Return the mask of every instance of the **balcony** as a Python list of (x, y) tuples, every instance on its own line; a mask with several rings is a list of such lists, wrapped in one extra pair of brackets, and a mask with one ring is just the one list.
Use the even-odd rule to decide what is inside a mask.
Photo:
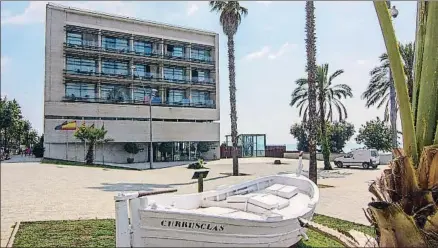
[(177, 53), (173, 52), (167, 52), (164, 54), (162, 54), (161, 50), (152, 50), (151, 52), (135, 51), (131, 51), (129, 47), (120, 49), (114, 48), (105, 48), (101, 46), (96, 42), (89, 41), (91, 42), (85, 42), (81, 45), (78, 44), (64, 43), (64, 47), (68, 49), (74, 49), (88, 51), (103, 53), (117, 54), (124, 55), (130, 55), (148, 58), (165, 59), (177, 61), (182, 61), (200, 64), (214, 65), (214, 61), (212, 57), (196, 58), (190, 58), (184, 54)]
[[(115, 99), (95, 98), (87, 96), (81, 97), (77, 97), (73, 95), (71, 96), (64, 96), (63, 99), (64, 102), (79, 102), (90, 103), (113, 104), (117, 104), (140, 105), (149, 105), (149, 101), (145, 100), (131, 99), (125, 99), (121, 97)], [(173, 102), (169, 101), (163, 102), (161, 97), (154, 97), (152, 101), (152, 106), (175, 107), (181, 107), (204, 108), (215, 108), (214, 100), (208, 100), (203, 103), (197, 102), (192, 102), (188, 99), (184, 99), (178, 102)]]
[(196, 77), (192, 77), (192, 78), (191, 82), (196, 85), (212, 85), (214, 84), (214, 80), (212, 78)]
[(189, 76), (173, 75), (167, 75), (165, 74), (163, 78), (164, 81), (176, 83), (181, 83), (183, 84), (188, 83), (190, 82), (190, 78)]

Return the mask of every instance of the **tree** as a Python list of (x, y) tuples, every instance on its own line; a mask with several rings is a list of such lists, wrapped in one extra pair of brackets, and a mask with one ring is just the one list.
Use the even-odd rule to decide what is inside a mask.
[[(371, 79), (367, 89), (362, 95), (362, 99), (366, 99), (366, 108), (377, 104), (378, 109), (379, 108), (385, 105), (384, 121), (390, 120), (392, 132), (392, 144), (393, 148), (397, 148), (397, 129), (396, 125), (397, 119), (397, 111), (396, 95), (388, 59), (388, 55), (385, 53), (380, 56), (381, 64), (373, 69), (370, 73)], [(401, 57), (403, 61), (405, 74), (406, 74), (406, 82), (409, 94), (409, 99), (412, 100), (414, 52), (414, 47), (412, 43), (407, 43), (409, 44), (399, 46)]]
[(386, 123), (378, 118), (375, 120), (367, 121), (359, 130), (359, 134), (357, 135), (356, 140), (359, 144), (364, 144), (368, 148), (372, 149), (376, 149), (380, 151), (391, 151), (392, 147), (391, 138), (391, 131), (390, 127), (385, 124)]
[[(371, 78), (366, 90), (362, 94), (361, 98), (366, 100), (365, 106), (368, 108), (377, 105), (377, 108), (380, 108), (385, 105), (384, 120), (388, 122), (390, 115), (389, 116), (390, 108), (390, 87), (394, 85), (390, 79), (389, 69), (390, 70), (388, 55), (385, 53), (379, 57), (381, 64), (371, 70), (370, 74)], [(404, 68), (406, 75), (406, 82), (408, 89), (410, 102), (412, 99), (413, 81), (414, 47), (413, 43), (409, 43), (407, 44), (401, 44), (399, 48), (400, 53), (402, 57)]]
[(110, 139), (106, 139), (105, 137), (107, 133), (107, 129), (106, 131), (103, 124), (101, 128), (95, 128), (94, 124), (90, 126), (81, 125), (75, 132), (74, 135), (75, 137), (83, 142), (87, 142), (88, 144), (88, 148), (87, 153), (85, 159), (87, 164), (91, 165), (94, 161), (94, 148), (96, 144), (104, 142), (108, 142), (112, 140)]
[(317, 130), (317, 124), (316, 101), (317, 100), (316, 91), (317, 86), (316, 83), (316, 75), (317, 71), (316, 64), (316, 41), (315, 26), (314, 1), (307, 1), (305, 6), (306, 16), (306, 42), (307, 64), (307, 70), (308, 76), (307, 80), (308, 84), (308, 94), (309, 108), (308, 112), (309, 120), (308, 126), (309, 130), (309, 151), (310, 155), (309, 164), (309, 179), (313, 181), (316, 185), (317, 181), (317, 167), (316, 152)]
[(290, 131), (291, 135), (298, 141), (297, 148), (299, 151), (308, 152), (309, 152), (309, 139), (308, 130), (305, 123), (296, 123), (291, 126)]
[[(342, 153), (344, 147), (346, 143), (354, 134), (354, 125), (350, 123), (343, 121), (338, 122), (327, 123), (327, 135), (329, 144), (330, 152), (335, 153)], [(293, 136), (298, 142), (297, 149), (301, 151), (307, 152), (309, 151), (308, 144), (308, 129), (306, 128), (306, 124), (300, 123), (296, 123), (291, 126), (290, 132)], [(321, 135), (318, 135), (319, 139), (318, 138), (317, 144), (321, 145)], [(322, 130), (318, 130), (319, 134)]]
[[(351, 87), (345, 84), (333, 84), (333, 80), (345, 72), (342, 70), (337, 70), (329, 76), (328, 72), (329, 64), (323, 64), (317, 67), (317, 71), (316, 82), (317, 86), (316, 90), (317, 100), (317, 114), (320, 118), (326, 115), (325, 120), (333, 121), (333, 116), (334, 114), (333, 109), (335, 108), (338, 114), (338, 120), (345, 120), (348, 116), (345, 106), (340, 100), (343, 98), (351, 97), (353, 96)], [(294, 90), (291, 96), (290, 106), (299, 108), (299, 116), (303, 116), (305, 122), (308, 118), (309, 101), (308, 96), (308, 80), (305, 78), (301, 78), (295, 81), (297, 86)]]
[(137, 145), (137, 144), (133, 142), (129, 142), (124, 145), (124, 149), (127, 153), (131, 154), (131, 157), (127, 159), (128, 163), (132, 163), (134, 160), (133, 156), (132, 155), (138, 154), (139, 150), (140, 150)]
[(161, 153), (165, 154), (165, 158), (167, 154), (172, 153), (173, 149), (173, 143), (171, 142), (164, 142), (160, 144), (159, 149), (160, 153)]
[(238, 134), (237, 127), (236, 93), (235, 75), (234, 36), (237, 32), (243, 16), (248, 15), (248, 9), (239, 5), (239, 1), (210, 1), (211, 10), (220, 13), (220, 23), (223, 29), (224, 34), (227, 36), (228, 40), (227, 44), (228, 46), (228, 58), (229, 80), (230, 106), (231, 130), (231, 134), (233, 147), (232, 151), (233, 161), (233, 176), (239, 176), (238, 165), (238, 143), (237, 138)]
[[(351, 89), (348, 85), (344, 84), (333, 85), (333, 80), (344, 72), (343, 70), (337, 70), (329, 76), (328, 72), (329, 66), (327, 63), (317, 67), (317, 75), (316, 80), (317, 86), (316, 91), (318, 108), (317, 109), (317, 114), (319, 117), (319, 126), (321, 130), (321, 135), (320, 140), (321, 142), (324, 160), (324, 169), (331, 170), (332, 168), (329, 161), (330, 151), (326, 127), (326, 118), (332, 121), (333, 119), (333, 107), (336, 107), (339, 115), (339, 120), (342, 120), (347, 117), (347, 111), (340, 99), (354, 96), (353, 95)], [(296, 81), (297, 86), (292, 94), (291, 106), (295, 105), (300, 108), (299, 114), (303, 116), (303, 121), (306, 121), (308, 113), (308, 80), (305, 78), (301, 78)]]
[(32, 153), (36, 156), (34, 157), (38, 158), (44, 157), (44, 150), (45, 152), (44, 143), (44, 135), (42, 135), (39, 140), (39, 142), (35, 144), (32, 150)]
[(341, 122), (327, 123), (328, 137), (330, 144), (330, 152), (335, 153), (342, 153), (345, 145), (348, 140), (353, 136), (355, 132), (353, 124), (343, 121), (339, 121)]

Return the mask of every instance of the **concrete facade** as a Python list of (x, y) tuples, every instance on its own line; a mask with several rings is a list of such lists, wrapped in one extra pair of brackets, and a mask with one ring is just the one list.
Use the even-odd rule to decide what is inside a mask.
[[(103, 157), (105, 161), (115, 163), (125, 163), (128, 155), (123, 149), (123, 145), (128, 142), (136, 142), (142, 150), (134, 157), (135, 161), (142, 162), (148, 160), (148, 142), (150, 142), (150, 120), (152, 116), (152, 140), (157, 147), (164, 142), (184, 143), (185, 147), (207, 141), (211, 149), (203, 154), (206, 159), (219, 158), (219, 142), (220, 138), (219, 73), (218, 49), (219, 35), (215, 33), (173, 26), (72, 8), (47, 3), (46, 10), (46, 23), (44, 119), (45, 157), (50, 158), (83, 161), (85, 144), (73, 137), (74, 131), (55, 130), (55, 127), (66, 121), (76, 121), (78, 125), (94, 125), (98, 127), (104, 126), (108, 130), (107, 137), (113, 140), (104, 148), (96, 147), (96, 158)], [(89, 72), (67, 70), (69, 66), (67, 60), (72, 58), (92, 61), (97, 67)], [(117, 75), (104, 74), (104, 61), (115, 61), (115, 65), (127, 65), (128, 73)], [(155, 89), (157, 93), (150, 111), (149, 102), (138, 102), (135, 90)], [(124, 89), (128, 92), (123, 100), (116, 102), (104, 93), (104, 86)], [(127, 50), (110, 50), (104, 47), (103, 38), (118, 40), (128, 42)], [(183, 81), (167, 81), (165, 68), (183, 68)], [(139, 42), (150, 45), (151, 52), (139, 54), (134, 46)], [(137, 63), (154, 73), (154, 77), (138, 76)], [(73, 45), (67, 36), (72, 33), (81, 35), (81, 45)], [(93, 89), (92, 96), (78, 97), (82, 94), (81, 84)], [(194, 71), (208, 75), (201, 81), (192, 75)], [(174, 57), (173, 52), (178, 45), (183, 51), (183, 55)], [(69, 94), (66, 84), (76, 86), (74, 94)], [(193, 57), (194, 52), (210, 55), (200, 59)], [(178, 101), (172, 99), (174, 92), (183, 92)], [(194, 93), (203, 94), (203, 100), (195, 100)], [(95, 37), (91, 46), (87, 35)]]

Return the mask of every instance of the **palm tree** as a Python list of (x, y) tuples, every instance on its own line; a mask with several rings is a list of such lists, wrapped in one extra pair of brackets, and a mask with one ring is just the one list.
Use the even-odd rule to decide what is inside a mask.
[[(344, 72), (343, 70), (337, 70), (329, 76), (328, 72), (329, 66), (327, 63), (317, 67), (317, 74), (316, 81), (317, 87), (316, 92), (318, 104), (317, 114), (319, 117), (319, 126), (321, 130), (321, 140), (324, 159), (324, 169), (328, 170), (332, 169), (329, 161), (330, 151), (328, 144), (326, 126), (326, 120), (333, 121), (333, 107), (335, 107), (339, 115), (339, 120), (341, 121), (348, 117), (346, 109), (340, 99), (354, 96), (351, 89), (348, 85), (344, 84), (333, 85), (333, 80)], [(300, 108), (299, 114), (303, 116), (303, 121), (307, 121), (308, 109), (308, 80), (304, 78), (296, 80), (297, 87), (292, 94), (291, 106), (295, 105)]]
[[(334, 113), (333, 109), (337, 110), (339, 122), (345, 119), (349, 116), (344, 105), (340, 100), (343, 98), (351, 97), (353, 96), (351, 87), (345, 84), (339, 84), (333, 85), (333, 80), (345, 72), (341, 69), (336, 71), (329, 76), (328, 74), (329, 64), (323, 64), (317, 67), (316, 83), (317, 85), (316, 92), (319, 108), (318, 106), (317, 112), (318, 116), (326, 116), (325, 120), (333, 121)], [(309, 108), (308, 85), (308, 80), (305, 78), (301, 78), (296, 81), (297, 86), (292, 94), (292, 99), (289, 106), (296, 106), (299, 110), (299, 116), (303, 116), (303, 120), (307, 122)]]
[[(378, 103), (378, 108), (385, 105), (384, 121), (390, 120), (392, 132), (393, 132), (392, 141), (393, 148), (397, 148), (397, 129), (396, 125), (398, 108), (396, 101), (396, 93), (389, 65), (388, 55), (385, 53), (380, 56), (381, 65), (374, 68), (370, 73), (371, 79), (367, 89), (362, 95), (362, 99), (367, 99), (366, 107), (369, 107)], [(414, 48), (413, 43), (407, 43), (409, 44), (399, 46), (400, 53), (402, 58), (406, 75), (406, 81), (408, 88), (409, 99), (412, 101), (413, 80)]]
[[(366, 100), (365, 106), (369, 108), (370, 107), (375, 105), (379, 108), (385, 106), (384, 120), (388, 122), (390, 115), (390, 95), (391, 87), (395, 87), (391, 79), (390, 72), (388, 55), (385, 53), (379, 57), (381, 64), (370, 71), (371, 78), (367, 88), (363, 93), (361, 97)], [(403, 45), (403, 44), (399, 46), (399, 51), (401, 55), (403, 63), (406, 76), (406, 82), (408, 89), (409, 98), (412, 103), (413, 80), (414, 50), (414, 43), (409, 43)], [(398, 112), (398, 106), (397, 109)]]
[(233, 161), (233, 176), (239, 176), (238, 167), (237, 144), (238, 144), (237, 137), (238, 136), (237, 129), (236, 95), (235, 74), (235, 67), (234, 44), (234, 37), (242, 20), (242, 16), (246, 16), (248, 12), (247, 8), (240, 6), (239, 1), (211, 1), (209, 2), (211, 9), (211, 11), (220, 12), (220, 23), (222, 27), (224, 32), (228, 39), (227, 46), (228, 44), (228, 53), (229, 83), (230, 105), (231, 111), (230, 115), (231, 121), (231, 134), (233, 147), (232, 151)]
[(317, 167), (316, 152), (317, 130), (316, 95), (316, 77), (317, 73), (316, 60), (316, 41), (315, 26), (314, 1), (307, 1), (305, 6), (306, 16), (306, 44), (308, 81), (308, 94), (309, 108), (308, 112), (309, 118), (309, 122), (308, 126), (309, 132), (309, 153), (310, 157), (309, 162), (309, 179), (313, 181), (316, 185), (317, 181)]

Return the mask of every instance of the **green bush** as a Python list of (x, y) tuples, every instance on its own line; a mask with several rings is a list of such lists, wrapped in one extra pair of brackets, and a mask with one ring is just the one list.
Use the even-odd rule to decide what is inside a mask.
[(32, 151), (33, 154), (36, 158), (40, 158), (44, 157), (44, 150), (45, 152), (44, 143), (44, 136), (42, 135), (38, 143), (35, 144)]
[(140, 150), (137, 144), (132, 142), (131, 142), (124, 144), (124, 150), (128, 153), (133, 154), (137, 154), (139, 151)]

